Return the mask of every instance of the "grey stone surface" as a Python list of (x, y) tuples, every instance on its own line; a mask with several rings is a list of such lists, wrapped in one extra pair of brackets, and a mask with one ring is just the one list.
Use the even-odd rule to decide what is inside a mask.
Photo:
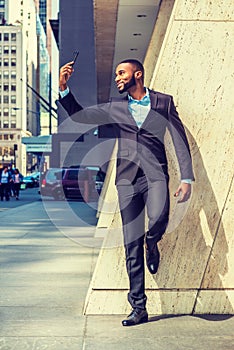
[(52, 338), (44, 337), (26, 338), (16, 337), (10, 337), (6, 338), (0, 338), (0, 350), (11, 350), (15, 349), (20, 350), (58, 350), (77, 350), (82, 349), (83, 345), (83, 339), (76, 337), (50, 337)]
[[(0, 213), (1, 226), (0, 231), (0, 350), (116, 350), (140, 350), (144, 349), (173, 350), (204, 350), (208, 348), (215, 350), (228, 350), (234, 348), (234, 318), (230, 316), (208, 316), (200, 317), (185, 316), (177, 317), (169, 316), (161, 317), (151, 315), (149, 323), (132, 327), (122, 327), (121, 322), (126, 315), (120, 316), (109, 315), (87, 316), (82, 313), (87, 292), (94, 268), (98, 257), (99, 249), (91, 246), (85, 246), (66, 236), (49, 221), (42, 202), (37, 201), (30, 205), (26, 204), (16, 208), (8, 208)], [(72, 227), (73, 235), (89, 237), (91, 240), (94, 231), (92, 226)], [(27, 218), (21, 216), (27, 209)], [(54, 203), (58, 208), (60, 203)], [(83, 207), (80, 202), (78, 208)], [(70, 205), (76, 206), (75, 202)]]

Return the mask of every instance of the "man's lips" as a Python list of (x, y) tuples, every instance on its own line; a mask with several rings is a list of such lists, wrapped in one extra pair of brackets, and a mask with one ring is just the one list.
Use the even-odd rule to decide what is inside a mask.
[(117, 84), (117, 88), (120, 89), (122, 89), (120, 88), (124, 86), (124, 83), (122, 82), (120, 82)]

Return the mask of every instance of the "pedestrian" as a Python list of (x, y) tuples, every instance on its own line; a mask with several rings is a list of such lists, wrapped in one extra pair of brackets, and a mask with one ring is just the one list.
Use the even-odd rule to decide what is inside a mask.
[[(120, 94), (127, 93), (123, 97), (111, 99), (108, 103), (95, 107), (83, 108), (74, 97), (67, 84), (68, 80), (74, 71), (73, 62), (66, 63), (60, 70), (59, 83), (60, 97), (59, 101), (74, 121), (91, 124), (111, 124), (118, 140), (116, 183), (123, 228), (127, 272), (129, 279), (129, 286), (128, 300), (132, 308), (130, 315), (122, 321), (122, 326), (130, 326), (149, 321), (146, 306), (147, 297), (145, 293), (144, 254), (144, 246), (146, 254), (146, 263), (150, 273), (155, 274), (158, 270), (160, 255), (157, 244), (165, 233), (169, 218), (169, 191), (168, 186), (169, 178), (166, 153), (164, 143), (165, 132), (169, 129), (173, 142), (181, 173), (181, 181), (174, 195), (181, 202), (187, 201), (191, 194), (191, 184), (194, 179), (191, 156), (188, 142), (184, 128), (175, 107), (172, 96), (148, 89), (144, 85), (144, 67), (137, 59), (127, 59), (117, 64), (115, 81)], [(148, 221), (148, 228), (145, 233), (144, 212), (146, 206)]]
[(18, 169), (16, 168), (14, 171), (14, 172), (12, 176), (14, 187), (13, 185), (14, 195), (17, 201), (18, 199), (19, 201), (19, 195), (21, 183), (23, 179), (23, 177), (20, 173)]
[[(9, 193), (10, 197), (14, 197), (14, 183), (12, 180), (9, 185)], [(8, 167), (8, 171), (11, 176), (12, 178), (13, 176), (14, 172), (14, 168), (13, 168), (11, 163)]]
[(6, 201), (9, 201), (10, 197), (10, 187), (12, 179), (11, 174), (8, 170), (8, 167), (4, 165), (0, 172), (0, 197), (2, 202), (5, 196)]

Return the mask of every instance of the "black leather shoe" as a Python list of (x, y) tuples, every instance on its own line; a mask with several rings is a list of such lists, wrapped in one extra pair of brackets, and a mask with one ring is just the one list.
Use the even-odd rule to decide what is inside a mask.
[(152, 247), (154, 248), (148, 248), (146, 245), (146, 261), (148, 269), (151, 274), (155, 274), (157, 271), (159, 266), (160, 256), (160, 255), (157, 244), (156, 244)]
[(146, 310), (142, 309), (143, 310), (137, 309), (133, 309), (131, 313), (128, 315), (127, 319), (123, 320), (122, 323), (123, 326), (131, 326), (136, 325), (142, 323), (148, 322), (148, 314)]

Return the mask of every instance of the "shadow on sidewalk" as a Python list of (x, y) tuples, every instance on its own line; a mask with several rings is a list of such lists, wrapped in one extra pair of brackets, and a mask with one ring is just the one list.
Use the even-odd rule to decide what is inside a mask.
[(178, 318), (188, 316), (195, 318), (198, 318), (209, 321), (225, 321), (234, 317), (234, 315), (230, 315), (224, 314), (223, 315), (219, 314), (215, 314), (199, 315), (191, 315), (185, 314), (175, 315), (171, 314), (173, 315), (162, 315), (149, 317), (149, 321), (147, 322), (156, 322), (160, 320)]

